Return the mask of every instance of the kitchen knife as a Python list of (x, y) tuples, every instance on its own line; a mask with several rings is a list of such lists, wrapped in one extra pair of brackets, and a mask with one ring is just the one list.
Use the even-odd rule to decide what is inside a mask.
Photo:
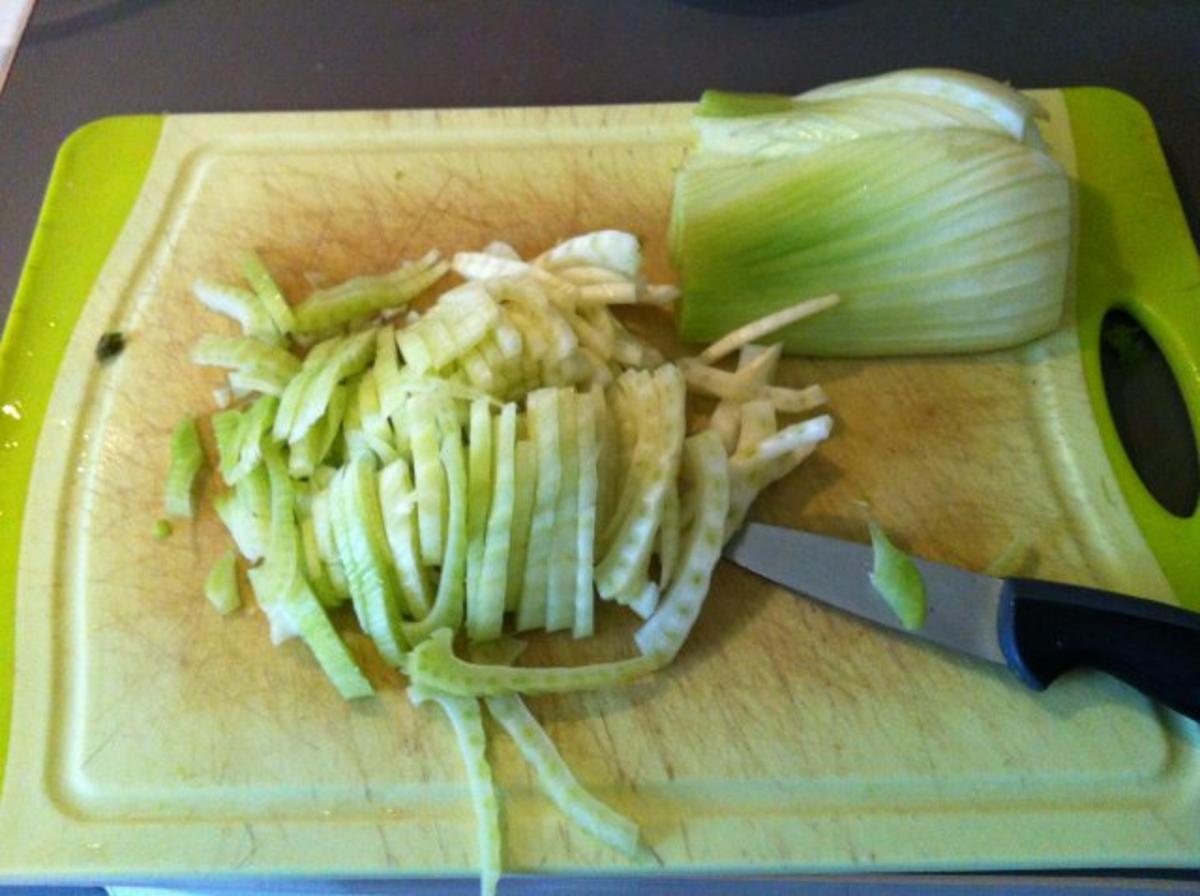
[(750, 523), (727, 545), (723, 556), (748, 570), (790, 589), (886, 627), (922, 637), (937, 644), (1009, 668), (1026, 686), (1040, 691), (1073, 667), (1090, 667), (1112, 674), (1155, 700), (1194, 720), (1200, 720), (1200, 615), (1173, 606), (1089, 587), (1021, 578), (999, 578), (913, 557), (926, 589), (928, 606), (926, 620), (921, 628), (908, 632), (868, 579), (874, 562), (872, 546), (776, 526)]

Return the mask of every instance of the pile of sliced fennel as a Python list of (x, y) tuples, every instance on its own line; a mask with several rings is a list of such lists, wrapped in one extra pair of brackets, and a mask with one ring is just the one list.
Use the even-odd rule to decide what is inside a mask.
[(778, 336), (787, 350), (809, 355), (856, 356), (966, 352), (1011, 346), (1042, 336), (1059, 324), (1067, 290), (1071, 249), (1071, 187), (1064, 169), (1048, 151), (1035, 121), (1045, 113), (1026, 95), (986, 77), (954, 70), (916, 69), (827, 85), (797, 97), (706, 92), (693, 115), (699, 140), (676, 177), (670, 232), (672, 259), (682, 278), (681, 333), (700, 343), (793, 302), (797, 295), (839, 294), (841, 305), (809, 326), (789, 328)]
[[(781, 347), (763, 344), (775, 330), (834, 305), (836, 296), (806, 301), (725, 335), (697, 356), (669, 362), (625, 327), (613, 307), (643, 303), (669, 307), (677, 291), (645, 283), (640, 242), (625, 232), (600, 231), (568, 239), (528, 262), (503, 242), (445, 260), (435, 251), (386, 275), (359, 277), (290, 304), (255, 254), (242, 265), (249, 288), (199, 281), (193, 289), (201, 304), (240, 323), (241, 335), (208, 335), (193, 348), (193, 361), (228, 371), (209, 421), (221, 483), (212, 501), (236, 545), (215, 564), (205, 584), (205, 595), (222, 614), (241, 606), (239, 567), (243, 568), (275, 642), (301, 637), (339, 693), (347, 699), (369, 696), (372, 686), (326, 611), (346, 601), (383, 659), (409, 676), (412, 700), (439, 704), (455, 727), (478, 820), (484, 893), (494, 890), (501, 865), (495, 788), (484, 752), (483, 706), (529, 760), (550, 799), (577, 825), (625, 854), (639, 850), (637, 826), (585, 793), (521, 699), (521, 695), (603, 688), (645, 675), (672, 661), (697, 619), (724, 541), (737, 529), (758, 492), (797, 466), (831, 432), (831, 417), (810, 415), (826, 401), (819, 387), (796, 389), (772, 385)], [(634, 657), (564, 669), (512, 665), (518, 651), (511, 633), (542, 629), (590, 637), (596, 598), (624, 605), (642, 617)], [(196, 421), (188, 418), (174, 432), (166, 502), (168, 516), (193, 516), (193, 483), (204, 457)], [(461, 279), (418, 314), (408, 306), (453, 272)], [(688, 432), (688, 393), (713, 407), (701, 427)], [(459, 634), (469, 646), (471, 660), (454, 652)], [(780, 414), (800, 418), (781, 427)]]

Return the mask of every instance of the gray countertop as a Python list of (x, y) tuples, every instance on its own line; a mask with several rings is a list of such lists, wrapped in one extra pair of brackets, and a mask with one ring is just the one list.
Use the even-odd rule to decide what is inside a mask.
[[(793, 93), (833, 80), (918, 64), (972, 69), (1023, 86), (1105, 85), (1126, 91), (1144, 102), (1154, 117), (1195, 234), (1200, 205), (1200, 3), (1184, 0), (1038, 0), (986, 3), (957, 0), (608, 0), (524, 0), (520, 2), (359, 0), (39, 0), (0, 102), (0, 319), (6, 318), (57, 147), (72, 130), (94, 118), (123, 113), (524, 105), (693, 100), (706, 86)], [(645, 893), (726, 892), (841, 894), (874, 892), (1149, 893), (1200, 890), (1195, 876), (1144, 871), (1104, 877), (790, 879), (785, 882), (647, 882)], [(501, 892), (608, 892), (615, 883), (523, 884), (508, 881)], [(465, 881), (452, 892), (474, 891)]]

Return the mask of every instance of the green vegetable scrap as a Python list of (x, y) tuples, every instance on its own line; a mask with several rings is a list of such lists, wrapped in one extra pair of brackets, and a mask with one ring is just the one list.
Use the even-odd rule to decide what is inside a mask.
[(927, 611), (926, 590), (919, 571), (909, 556), (895, 546), (876, 522), (872, 520), (868, 522), (874, 552), (874, 567), (870, 575), (871, 583), (893, 610), (905, 628), (911, 631), (923, 627)]

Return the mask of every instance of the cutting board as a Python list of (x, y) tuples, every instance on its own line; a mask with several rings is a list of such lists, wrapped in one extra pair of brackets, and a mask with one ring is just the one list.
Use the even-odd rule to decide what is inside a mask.
[[(198, 335), (225, 326), (188, 295), (194, 276), (235, 279), (238, 252), (256, 246), (289, 292), (390, 265), (435, 246), (449, 253), (502, 237), (529, 253), (577, 231), (616, 226), (644, 236), (651, 277), (671, 281), (664, 243), (673, 174), (689, 140), (686, 104), (615, 107), (167, 117), (105, 120), (81, 129), (64, 146), (5, 341), (0, 394), (4, 470), (0, 594), (16, 601), (15, 682), (7, 768), (0, 800), (0, 877), (173, 878), (215, 875), (411, 876), (472, 873), (476, 862), (469, 796), (450, 730), (436, 713), (410, 707), (397, 674), (372, 666), (378, 698), (343, 703), (299, 643), (270, 647), (265, 618), (253, 609), (222, 619), (201, 598), (202, 577), (228, 543), (210, 508), (165, 540), (155, 540), (169, 432), (180, 415), (211, 407), (216, 377), (185, 360)], [(723, 565), (690, 642), (669, 670), (622, 690), (530, 701), (568, 761), (598, 796), (640, 821), (651, 853), (630, 862), (572, 830), (543, 798), (510, 742), (498, 735), (489, 749), (504, 796), (505, 868), (541, 874), (1195, 865), (1200, 858), (1200, 778), (1196, 727), (1103, 676), (1079, 673), (1034, 696), (1001, 673), (854, 622)], [(1170, 601), (1195, 579), (1196, 522), (1157, 514), (1118, 450), (1096, 386), (1095, 328), (1105, 307), (1123, 301), (1147, 319), (1192, 398), (1197, 390), (1196, 259), (1148, 119), (1136, 102), (1106, 90), (1041, 91), (1051, 145), (1079, 180), (1078, 298), (1058, 332), (1021, 349), (962, 358), (787, 362), (783, 379), (826, 386), (837, 422), (835, 438), (757, 504), (757, 518), (863, 539), (863, 500), (903, 546), (931, 558), (983, 569), (1003, 555), (1023, 557), (1016, 572), (1108, 586)], [(597, 639), (534, 638), (530, 662), (583, 662), (627, 652), (632, 620), (610, 609), (599, 614)], [(101, 366), (92, 353), (101, 332), (127, 332), (125, 353)], [(661, 334), (665, 321), (648, 314), (633, 324)]]

